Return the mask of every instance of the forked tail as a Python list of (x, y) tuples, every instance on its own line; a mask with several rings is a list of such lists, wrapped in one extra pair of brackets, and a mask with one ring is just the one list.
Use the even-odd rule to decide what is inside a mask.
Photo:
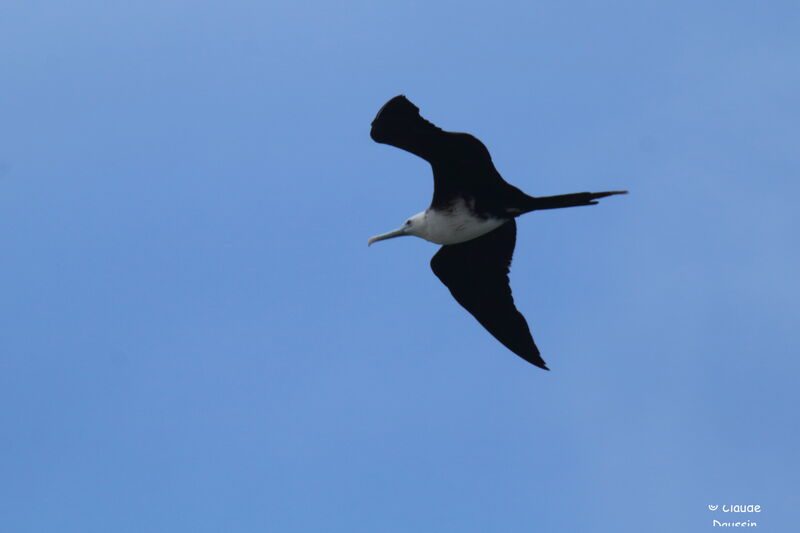
[(597, 200), (608, 196), (628, 193), (628, 191), (607, 191), (595, 193), (585, 192), (543, 197), (529, 197), (529, 201), (525, 211), (526, 212), (537, 210), (541, 210), (571, 207), (598, 204)]

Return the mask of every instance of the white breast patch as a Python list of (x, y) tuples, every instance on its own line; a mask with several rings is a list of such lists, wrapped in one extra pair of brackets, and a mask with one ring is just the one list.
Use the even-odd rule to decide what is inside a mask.
[(493, 230), (505, 223), (508, 219), (489, 218), (485, 219), (477, 217), (469, 210), (463, 200), (458, 200), (451, 208), (445, 211), (429, 209), (424, 212), (424, 231), (421, 237), (436, 244), (455, 244), (472, 240)]

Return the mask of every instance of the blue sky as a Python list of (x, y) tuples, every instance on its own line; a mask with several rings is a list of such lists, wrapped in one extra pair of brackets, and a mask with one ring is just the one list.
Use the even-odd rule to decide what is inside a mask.
[[(794, 2), (455, 2), (119, 2), (12, 2), (0, 11), (0, 278), (4, 283), (0, 311), (0, 521), (5, 532), (129, 532), (226, 531), (459, 532), (699, 532), (713, 530), (712, 520), (755, 519), (760, 531), (791, 531), (798, 521), (797, 312), (800, 77), (800, 7)], [(428, 268), (436, 247), (419, 239), (398, 239), (367, 248), (365, 241), (426, 207), (433, 187), (426, 162), (369, 140), (369, 123), (385, 100), (403, 92), (437, 125), (481, 137), (505, 179), (533, 195), (627, 188), (632, 194), (593, 207), (531, 214), (521, 218), (512, 278), (514, 294), (552, 371), (543, 373), (505, 350), (456, 304)], [(707, 508), (711, 504), (760, 504), (764, 511), (737, 517)]]

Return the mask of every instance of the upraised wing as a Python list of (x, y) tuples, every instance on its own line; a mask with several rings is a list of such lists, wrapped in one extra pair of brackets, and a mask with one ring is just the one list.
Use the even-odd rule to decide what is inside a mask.
[(415, 154), (431, 163), (439, 159), (442, 151), (446, 149), (446, 133), (442, 130), (420, 116), (418, 107), (412, 103), (402, 94), (391, 99), (380, 109), (371, 125), (370, 137), (376, 142), (391, 145)]
[(516, 240), (516, 222), (512, 219), (503, 225), (484, 236), (459, 244), (443, 246), (431, 259), (431, 267), (436, 276), (446, 285), (455, 299), (468, 311), (498, 340), (510, 350), (527, 361), (541, 368), (548, 370), (533, 339), (525, 318), (515, 307), (509, 283), (508, 275)]
[[(486, 201), (494, 199), (498, 190), (516, 189), (505, 182), (495, 168), (489, 152), (480, 140), (466, 133), (447, 132), (421, 117), (419, 109), (404, 96), (400, 95), (388, 101), (379, 111), (372, 123), (371, 138), (377, 142), (397, 147), (423, 158), (432, 165), (434, 176), (434, 193), (432, 205), (445, 205), (459, 195), (467, 195)], [(487, 204), (486, 208), (496, 207)]]

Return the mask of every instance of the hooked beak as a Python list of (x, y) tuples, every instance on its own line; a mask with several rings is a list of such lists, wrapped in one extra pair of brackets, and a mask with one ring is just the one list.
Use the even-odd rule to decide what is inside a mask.
[(368, 243), (368, 247), (375, 242), (392, 238), (407, 235), (405, 226), (395, 230), (379, 235), (369, 238)]

